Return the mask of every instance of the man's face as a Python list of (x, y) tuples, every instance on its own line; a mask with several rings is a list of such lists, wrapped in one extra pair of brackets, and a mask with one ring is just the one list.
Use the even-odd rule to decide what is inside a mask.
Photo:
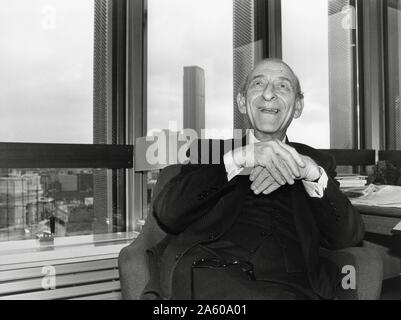
[(258, 138), (273, 138), (282, 139), (285, 135), (287, 129), (293, 118), (297, 118), (301, 115), (303, 107), (303, 101), (297, 98), (298, 94), (296, 84), (296, 78), (292, 71), (284, 64), (279, 61), (263, 61), (255, 67), (249, 78), (247, 91), (245, 97), (239, 96), (238, 103), (240, 112), (247, 115), (250, 122)]

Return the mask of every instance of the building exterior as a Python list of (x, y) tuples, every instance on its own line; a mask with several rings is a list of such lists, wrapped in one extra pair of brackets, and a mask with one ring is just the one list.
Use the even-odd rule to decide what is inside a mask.
[[(113, 144), (113, 133), (111, 129), (113, 121), (113, 111), (112, 107), (113, 99), (112, 85), (113, 81), (112, 72), (112, 62), (113, 58), (112, 49), (113, 29), (111, 16), (112, 17), (112, 1), (100, 0), (102, 1), (95, 1), (94, 60), (94, 83), (93, 118), (93, 134), (94, 144)], [(113, 190), (113, 174), (112, 170), (102, 169), (94, 171), (93, 178), (94, 209), (96, 222), (94, 227), (97, 233), (105, 233), (112, 232), (112, 225), (106, 222), (112, 220), (113, 212), (113, 200), (112, 196)]]
[(77, 175), (69, 174), (59, 174), (58, 177), (59, 181), (61, 185), (61, 191), (64, 192), (77, 192), (78, 190), (78, 177)]
[(260, 6), (263, 2), (256, 0), (234, 0), (233, 5), (233, 40), (234, 52), (233, 56), (234, 68), (234, 95), (233, 99), (234, 103), (234, 129), (249, 129), (249, 124), (247, 118), (239, 112), (237, 105), (237, 96), (240, 88), (245, 81), (247, 76), (258, 61), (262, 60), (264, 53), (264, 46), (263, 41), (264, 41), (258, 31), (259, 21), (264, 21), (260, 17)]
[(234, 129), (245, 129), (249, 127), (246, 119), (239, 111), (237, 105), (237, 97), (240, 87), (245, 80), (247, 75), (251, 71), (255, 64), (255, 58), (256, 52), (255, 41), (255, 9), (254, 0), (234, 0), (233, 7), (233, 39), (234, 53), (233, 57), (234, 61), (234, 95), (233, 99), (234, 103)]
[(199, 137), (202, 137), (201, 132), (202, 129), (205, 129), (205, 73), (203, 69), (197, 66), (191, 66), (189, 67), (184, 67), (183, 92), (183, 101), (184, 129), (192, 129), (196, 131)]
[(78, 174), (77, 173), (78, 185), (78, 190), (80, 193), (89, 192), (93, 192), (93, 173), (89, 173), (83, 172)]
[(0, 229), (7, 229), (7, 232), (18, 229), (22, 229), (30, 222), (37, 219), (40, 203), (43, 196), (43, 191), (40, 182), (40, 176), (37, 174), (26, 174), (20, 175), (15, 174), (0, 176)]

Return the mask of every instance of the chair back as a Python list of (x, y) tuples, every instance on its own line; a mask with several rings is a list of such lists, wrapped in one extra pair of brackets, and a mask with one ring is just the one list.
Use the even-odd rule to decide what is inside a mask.
[(363, 150), (341, 149), (321, 149), (322, 152), (331, 155), (335, 158), (337, 166), (362, 166), (375, 165), (375, 150)]
[(140, 299), (141, 294), (145, 287), (150, 277), (150, 274), (148, 266), (148, 257), (146, 251), (154, 246), (162, 240), (167, 235), (159, 226), (152, 212), (154, 200), (166, 184), (181, 171), (181, 165), (172, 165), (162, 170), (159, 176), (153, 192), (151, 207), (147, 220), (140, 234), (129, 246), (124, 248), (120, 253), (118, 262), (121, 287), (121, 291), (123, 299), (136, 300)]
[(389, 150), (387, 151), (379, 151), (379, 161), (389, 161), (396, 165), (401, 165), (401, 150)]
[(146, 242), (149, 247), (151, 247), (155, 245), (163, 239), (167, 235), (158, 225), (154, 216), (153, 211), (153, 202), (164, 187), (171, 179), (178, 175), (181, 169), (182, 165), (171, 165), (161, 170), (154, 188), (151, 203), (150, 210), (145, 224), (140, 235), (137, 240), (141, 237), (147, 237)]

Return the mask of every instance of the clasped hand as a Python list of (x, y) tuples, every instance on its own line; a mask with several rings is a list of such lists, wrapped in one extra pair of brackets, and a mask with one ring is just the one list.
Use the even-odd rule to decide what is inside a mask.
[(250, 180), (253, 182), (251, 188), (257, 195), (262, 193), (267, 195), (287, 184), (293, 185), (296, 180), (316, 181), (320, 176), (320, 171), (318, 165), (310, 157), (299, 154), (294, 148), (278, 140), (271, 140), (273, 141), (260, 142), (243, 147), (234, 150), (233, 155), (234, 162), (238, 165), (244, 168), (251, 168)]

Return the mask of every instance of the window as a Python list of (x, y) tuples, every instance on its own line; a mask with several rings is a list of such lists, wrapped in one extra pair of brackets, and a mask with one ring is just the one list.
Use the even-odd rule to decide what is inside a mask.
[[(318, 148), (330, 148), (329, 97), (329, 90), (328, 19), (328, 2), (319, 0), (304, 0), (300, 1), (286, 0), (282, 0), (282, 21), (283, 59), (292, 67), (299, 78), (305, 97), (305, 105), (303, 114), (300, 119), (293, 122), (288, 133), (290, 140), (302, 142)], [(319, 131), (319, 135), (315, 134)]]
[[(175, 132), (184, 129), (192, 129), (196, 131), (199, 137), (222, 139), (232, 138), (233, 134), (233, 0), (148, 0), (147, 5), (147, 125), (149, 136), (155, 131), (166, 130)], [(145, 175), (145, 183), (143, 213), (143, 219), (146, 218), (154, 185), (160, 171), (152, 171)]]
[(148, 58), (147, 89), (148, 131), (163, 129), (179, 131), (185, 127), (193, 129), (201, 133), (200, 129), (209, 129), (204, 136), (216, 138), (232, 138), (233, 118), (233, 4), (232, 0), (149, 0), (147, 13), (148, 19)]
[(56, 237), (69, 237), (118, 233), (130, 230), (127, 203), (127, 188), (133, 161), (133, 147), (126, 143), (132, 129), (127, 123), (126, 86), (126, 20), (127, 9), (125, 0), (49, 1), (34, 0), (17, 2), (1, 0), (3, 8), (0, 14), (0, 35), (5, 43), (0, 54), (1, 73), (0, 78), (1, 87), (6, 89), (0, 91), (0, 108), (5, 111), (0, 120), (0, 241), (7, 241), (35, 239), (47, 232)]
[(283, 58), (294, 70), (298, 74), (305, 97), (305, 105), (303, 114), (299, 121), (294, 121), (289, 130), (289, 138), (295, 141), (303, 142), (317, 148), (336, 148), (345, 149), (357, 147), (355, 142), (357, 126), (355, 122), (355, 115), (358, 109), (358, 102), (355, 97), (357, 80), (355, 70), (356, 66), (355, 7), (351, 6), (350, 1), (338, 0), (331, 1), (311, 0), (282, 0), (282, 44)]

